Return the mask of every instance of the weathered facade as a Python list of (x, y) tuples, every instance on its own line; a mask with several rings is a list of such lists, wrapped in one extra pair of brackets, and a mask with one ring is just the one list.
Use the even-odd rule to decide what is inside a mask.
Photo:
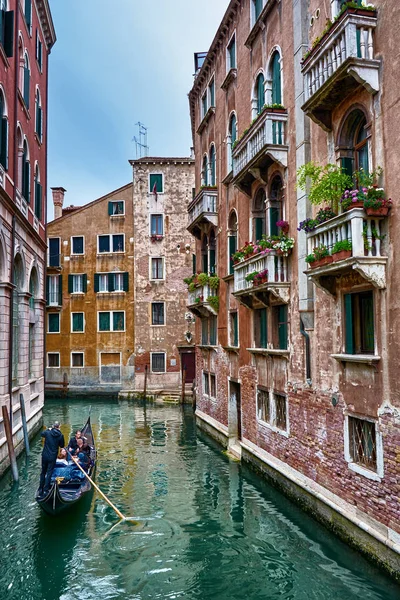
[[(22, 448), (23, 437), (21, 411), (21, 399), (24, 403), (29, 433), (33, 433), (40, 425), (44, 396), (44, 308), (46, 237), (47, 134), (47, 88), (49, 55), (56, 38), (48, 1), (38, 0), (20, 2), (9, 0), (0, 2), (0, 265), (0, 406), (6, 406), (12, 426), (13, 442), (17, 452)], [(0, 413), (0, 473), (9, 464), (3, 418)]]
[[(197, 54), (196, 77), (189, 96), (196, 161), (196, 195), (189, 211), (189, 229), (197, 240), (197, 270), (219, 278), (219, 306), (210, 300), (209, 280), (196, 278), (188, 305), (196, 316), (197, 423), (246, 461), (250, 461), (336, 530), (393, 570), (399, 571), (400, 537), (400, 406), (396, 357), (398, 342), (397, 299), (398, 276), (393, 262), (399, 218), (396, 204), (389, 216), (369, 214), (363, 203), (347, 210), (333, 205), (337, 215), (307, 231), (296, 229), (305, 219), (314, 217), (320, 207), (312, 207), (307, 194), (297, 187), (297, 170), (312, 160), (320, 165), (335, 164), (358, 181), (360, 167), (366, 174), (383, 167), (379, 182), (396, 203), (397, 179), (394, 150), (399, 136), (399, 89), (392, 46), (400, 16), (400, 7), (395, 0), (376, 0), (376, 9), (335, 0), (232, 0), (205, 59)], [(324, 246), (330, 258), (310, 268), (304, 258)], [(344, 242), (345, 254), (337, 256), (333, 251), (336, 242)], [(241, 248), (235, 265), (230, 256)], [(243, 246), (252, 241), (251, 252)]]
[(47, 232), (48, 238), (46, 310), (46, 384), (50, 388), (60, 389), (66, 377), (69, 391), (96, 391), (117, 392), (121, 389), (132, 389), (134, 384), (134, 330), (133, 271), (134, 257), (132, 187), (130, 183), (82, 207), (62, 208), (65, 190), (61, 188), (52, 188), (55, 218), (48, 226)]
[(134, 291), (135, 329), (134, 337), (135, 359), (135, 390), (143, 393), (145, 372), (147, 367), (147, 389), (153, 393), (163, 391), (167, 393), (180, 392), (182, 383), (182, 368), (186, 368), (186, 382), (192, 383), (194, 375), (194, 346), (191, 331), (193, 327), (186, 308), (187, 294), (183, 280), (192, 273), (194, 243), (187, 229), (187, 209), (192, 197), (194, 186), (194, 160), (190, 158), (145, 158), (130, 161), (133, 169), (133, 208), (135, 251), (134, 272), (135, 287)]

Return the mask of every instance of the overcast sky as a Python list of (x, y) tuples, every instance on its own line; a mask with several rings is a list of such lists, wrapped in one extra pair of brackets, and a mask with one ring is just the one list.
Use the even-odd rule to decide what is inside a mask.
[(131, 178), (131, 169), (128, 160), (136, 157), (135, 143), (131, 140), (137, 133), (136, 123), (140, 121), (147, 126), (150, 154), (160, 156), (189, 156), (191, 142), (191, 135), (187, 94), (192, 86), (194, 69), (193, 52), (207, 51), (230, 0), (152, 0), (50, 0), (57, 39), (49, 58), (49, 114), (48, 191), (49, 221), (53, 216), (50, 186), (62, 186), (67, 189), (65, 204), (83, 205), (129, 182)]

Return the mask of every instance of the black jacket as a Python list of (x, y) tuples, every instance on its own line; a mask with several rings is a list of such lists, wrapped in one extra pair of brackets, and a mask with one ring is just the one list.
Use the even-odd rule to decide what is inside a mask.
[(45, 437), (45, 442), (42, 454), (42, 456), (48, 460), (52, 460), (57, 458), (59, 448), (65, 447), (64, 437), (60, 430), (56, 428), (51, 428), (47, 429), (41, 433), (41, 437)]

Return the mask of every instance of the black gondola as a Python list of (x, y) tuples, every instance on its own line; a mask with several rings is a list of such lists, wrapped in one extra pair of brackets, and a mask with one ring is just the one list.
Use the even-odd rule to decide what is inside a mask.
[[(44, 496), (39, 496), (39, 489), (36, 494), (36, 499), (38, 503), (45, 512), (51, 515), (57, 515), (73, 505), (81, 499), (83, 495), (90, 491), (92, 487), (89, 481), (77, 467), (72, 469), (68, 467), (64, 469), (55, 466), (52, 477), (52, 482), (49, 492)], [(90, 455), (91, 463), (87, 472), (90, 477), (93, 477), (96, 464), (96, 451), (93, 433), (89, 416), (85, 426), (81, 429), (82, 434), (90, 448)], [(68, 472), (68, 476), (62, 476), (64, 472)]]

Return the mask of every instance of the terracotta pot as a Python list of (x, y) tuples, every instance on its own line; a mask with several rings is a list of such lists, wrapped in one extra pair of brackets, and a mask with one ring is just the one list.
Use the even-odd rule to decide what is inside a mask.
[(364, 206), (363, 202), (361, 201), (360, 201), (353, 203), (353, 201), (350, 205), (346, 210), (346, 211), (350, 210), (354, 208), (363, 208)]
[(352, 251), (350, 250), (343, 250), (332, 254), (333, 263), (334, 262), (341, 261), (351, 257), (352, 255)]
[(365, 209), (368, 216), (373, 216), (371, 217), (378, 216), (387, 216), (389, 212), (389, 207), (387, 207), (383, 206), (379, 208), (374, 208), (370, 207)]
[(315, 261), (311, 263), (308, 264), (310, 264), (310, 268), (314, 268), (321, 267), (325, 265), (329, 264), (333, 262), (333, 257), (331, 256), (327, 256)]

